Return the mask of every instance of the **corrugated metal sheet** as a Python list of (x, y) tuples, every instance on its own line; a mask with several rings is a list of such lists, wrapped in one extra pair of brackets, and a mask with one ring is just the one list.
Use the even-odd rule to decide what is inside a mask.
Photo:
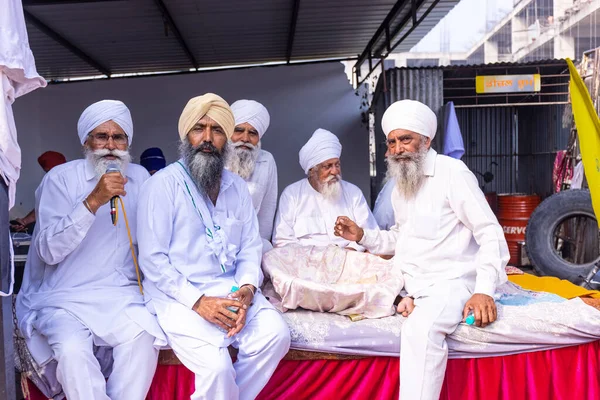
[(30, 47), (35, 57), (36, 66), (39, 74), (44, 77), (53, 76), (75, 76), (98, 75), (98, 71), (87, 63), (83, 61), (49, 37), (35, 27), (28, 25), (28, 32)]
[[(165, 34), (165, 27), (161, 14), (153, 1), (141, 0), (97, 2), (75, 4), (71, 3), (48, 6), (33, 6), (25, 8), (33, 15), (91, 57), (107, 67), (115, 74), (137, 72), (174, 70), (190, 68), (191, 64), (172, 33)], [(48, 68), (53, 72), (46, 78), (65, 76), (53, 71), (53, 62), (61, 62), (57, 59), (51, 59)], [(37, 55), (34, 50), (37, 66), (46, 67), (44, 64), (37, 62)], [(35, 41), (30, 37), (30, 42), (34, 47)]]
[[(510, 62), (502, 61), (486, 64), (482, 62), (463, 64), (441, 66), (437, 65), (433, 66), (417, 67), (413, 67), (414, 70), (415, 68), (422, 69), (443, 69), (444, 71), (465, 70), (479, 70), (482, 72), (487, 72), (500, 69), (508, 69), (509, 73), (518, 73), (522, 68), (531, 67), (553, 67), (551, 66), (557, 67), (561, 66), (566, 68), (567, 65), (565, 59), (542, 59), (540, 60), (532, 60), (525, 62)], [(410, 69), (410, 67), (402, 67), (405, 69)]]
[(301, 0), (293, 49), (293, 60), (328, 57), (353, 57), (362, 52), (369, 41), (396, 2), (395, 0), (373, 0), (369, 1), (355, 0), (346, 1), (342, 0)]
[(166, 0), (165, 4), (201, 66), (254, 63), (285, 59), (290, 22), (292, 18), (293, 0), (251, 0), (204, 1), (176, 0)]
[(538, 107), (523, 107), (518, 109), (519, 135), (519, 163), (517, 192), (534, 193), (546, 197), (553, 193), (552, 182), (552, 173), (556, 153), (567, 148), (570, 131), (570, 126), (563, 126), (563, 115), (567, 106), (563, 104), (557, 104)]
[[(517, 191), (518, 151), (518, 123), (516, 107), (491, 107), (487, 108), (464, 108), (456, 109), (457, 116), (465, 147), (465, 154), (462, 159), (476, 176), (484, 192), (513, 193)], [(493, 180), (489, 183), (485, 183), (483, 177), (485, 173), (493, 173)]]
[[(161, 71), (185, 71), (194, 66), (171, 29), (168, 29), (159, 7), (151, 0), (129, 0), (125, 1), (68, 2), (63, 4), (29, 5), (24, 9), (92, 58), (108, 68), (112, 74)], [(295, 0), (202, 0), (163, 0), (164, 4), (200, 67), (209, 67), (286, 61)], [(396, 2), (392, 0), (300, 0), (291, 56), (291, 61), (354, 57), (361, 53)], [(96, 69), (90, 67), (28, 23), (31, 46), (37, 59), (37, 66), (46, 78), (51, 79), (100, 74)], [(403, 49), (412, 47), (460, 0), (441, 0), (418, 28), (407, 37)], [(435, 0), (426, 0), (419, 11), (420, 15)], [(410, 2), (406, 1), (404, 15), (410, 8)]]
[[(566, 149), (570, 128), (563, 126), (562, 119), (565, 105), (558, 104), (532, 107), (505, 107), (461, 108), (456, 110), (466, 150), (463, 160), (476, 175), (481, 186), (485, 192), (538, 194), (544, 198), (552, 193), (552, 170), (557, 151)], [(494, 175), (492, 182), (486, 184), (482, 177), (488, 171)]]
[(432, 108), (436, 113), (440, 113), (443, 102), (443, 71), (440, 69), (395, 69), (386, 71), (386, 80), (380, 79), (382, 85), (387, 85), (387, 91), (385, 92), (386, 104), (389, 105), (397, 100), (410, 99), (420, 101)]

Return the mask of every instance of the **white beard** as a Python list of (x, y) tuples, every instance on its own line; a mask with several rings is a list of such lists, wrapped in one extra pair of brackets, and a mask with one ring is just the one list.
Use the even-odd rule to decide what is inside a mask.
[[(84, 153), (86, 160), (93, 166), (96, 176), (99, 178), (106, 173), (107, 168), (109, 164), (116, 164), (119, 168), (119, 169), (123, 175), (128, 165), (131, 161), (131, 156), (129, 151), (104, 149), (92, 150), (88, 148), (85, 148)], [(110, 155), (116, 157), (113, 161), (104, 157)]]
[[(231, 151), (227, 157), (226, 166), (227, 169), (241, 177), (245, 180), (249, 179), (254, 171), (255, 165), (260, 152), (261, 144), (260, 142), (255, 146), (249, 143), (236, 142), (234, 143), (229, 143), (230, 149)], [(241, 148), (242, 145), (250, 148), (250, 150)]]
[(423, 143), (417, 151), (413, 153), (406, 153), (396, 156), (388, 156), (386, 159), (387, 168), (386, 179), (394, 179), (400, 194), (408, 199), (414, 198), (423, 185), (425, 177), (423, 170), (425, 160), (428, 150)]
[(319, 182), (319, 192), (328, 200), (337, 200), (340, 196), (342, 192), (341, 175), (335, 176), (330, 176), (323, 182)]

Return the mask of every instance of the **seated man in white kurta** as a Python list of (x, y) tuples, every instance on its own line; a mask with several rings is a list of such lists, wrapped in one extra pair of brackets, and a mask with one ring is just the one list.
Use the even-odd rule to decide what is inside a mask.
[(400, 362), (400, 399), (405, 400), (439, 400), (445, 373), (448, 350), (446, 339), (467, 316), (469, 312), (473, 312), (477, 326), (485, 327), (497, 318), (493, 296), (497, 285), (507, 281), (504, 269), (510, 257), (503, 232), (478, 185), (477, 180), (463, 162), (436, 153), (430, 146), (437, 130), (437, 119), (433, 111), (423, 104), (412, 100), (402, 100), (391, 105), (382, 116), (382, 127), (388, 142), (388, 175), (396, 181), (392, 194), (392, 204), (397, 224), (388, 231), (362, 229), (346, 217), (340, 217), (336, 225), (336, 234), (364, 245), (369, 251), (385, 254), (395, 254), (394, 262), (405, 278), (405, 289), (414, 300), (414, 312), (411, 304), (404, 314), (410, 314), (402, 326)]
[(342, 214), (356, 221), (358, 225), (367, 229), (377, 229), (377, 224), (360, 188), (342, 179), (340, 159), (342, 147), (337, 137), (332, 133), (323, 129), (317, 129), (299, 152), (300, 165), (308, 177), (288, 186), (281, 195), (273, 233), (273, 245), (277, 247), (293, 244), (304, 246), (325, 246), (334, 245), (352, 250), (364, 251), (363, 247), (351, 241), (335, 236), (334, 229), (336, 218)]
[[(184, 109), (178, 124), (181, 159), (158, 172), (143, 186), (138, 214), (140, 262), (145, 277), (144, 286), (149, 308), (155, 313), (172, 349), (184, 365), (195, 374), (195, 391), (191, 399), (254, 399), (266, 384), (283, 356), (287, 353), (290, 342), (289, 330), (281, 316), (258, 290), (262, 280), (260, 265), (262, 245), (257, 219), (246, 183), (238, 176), (224, 169), (228, 138), (234, 133), (234, 118), (227, 103), (217, 95), (210, 93), (190, 100)], [(227, 348), (230, 344), (239, 349), (237, 361), (233, 365)], [(225, 299), (234, 287), (240, 288), (229, 299)]]
[[(104, 100), (91, 105), (82, 114), (78, 123), (78, 132), (86, 158), (60, 165), (49, 171), (36, 192), (36, 209), (37, 223), (28, 256), (23, 284), (17, 300), (19, 327), (35, 360), (51, 373), (51, 357), (56, 361), (56, 377), (46, 374), (51, 388), (56, 388), (53, 398), (59, 394), (60, 388), (55, 385), (55, 377), (68, 399), (144, 400), (156, 369), (159, 346), (167, 344), (155, 318), (147, 311), (139, 286), (125, 223), (121, 218), (114, 227), (111, 221), (109, 199), (120, 195), (127, 211), (134, 246), (136, 242), (136, 211), (139, 189), (150, 176), (142, 166), (130, 164), (129, 148), (133, 134), (131, 115), (127, 107), (120, 101)], [(112, 372), (106, 381), (94, 351), (95, 346), (112, 349)], [(122, 173), (105, 173), (109, 164), (116, 166)]]
[(243, 178), (247, 184), (258, 219), (259, 229), (263, 244), (263, 253), (272, 249), (271, 240), (274, 218), (277, 205), (278, 185), (277, 166), (271, 153), (261, 149), (261, 139), (269, 127), (270, 119), (268, 111), (262, 104), (252, 100), (238, 100), (231, 105), (231, 109), (234, 115), (236, 125), (230, 141), (231, 145), (226, 164), (227, 169)]

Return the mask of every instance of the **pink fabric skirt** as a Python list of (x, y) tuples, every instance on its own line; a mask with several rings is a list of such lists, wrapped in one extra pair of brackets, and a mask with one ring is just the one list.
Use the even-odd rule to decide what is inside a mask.
[[(507, 356), (472, 359), (449, 359), (441, 400), (549, 400), (564, 399), (593, 400), (600, 399), (600, 340), (586, 344), (558, 349)], [(259, 400), (292, 399), (397, 399), (399, 392), (399, 359), (390, 357), (367, 357), (354, 360), (338, 360), (282, 361), (267, 385), (259, 396)], [(189, 399), (194, 390), (194, 375), (182, 365), (159, 365), (147, 400), (178, 400)], [(46, 400), (30, 382), (26, 381), (24, 385), (29, 392), (28, 400)]]

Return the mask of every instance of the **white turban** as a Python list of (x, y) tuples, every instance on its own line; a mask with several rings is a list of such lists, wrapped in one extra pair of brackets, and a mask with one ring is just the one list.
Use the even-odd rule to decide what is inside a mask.
[(254, 127), (258, 132), (260, 139), (268, 129), (270, 122), (270, 116), (266, 108), (260, 103), (253, 100), (247, 100), (243, 99), (235, 102), (230, 106), (235, 118), (235, 126), (245, 123), (248, 123)]
[(319, 164), (327, 160), (340, 157), (342, 149), (342, 146), (337, 137), (332, 133), (326, 130), (318, 128), (313, 134), (306, 144), (301, 149), (299, 153), (299, 161), (302, 168), (307, 175), (310, 169)]
[(111, 120), (118, 124), (128, 136), (129, 145), (131, 145), (133, 134), (133, 124), (131, 115), (129, 110), (123, 102), (115, 100), (102, 100), (91, 105), (86, 108), (81, 115), (78, 121), (77, 128), (81, 144), (84, 144), (90, 132), (101, 124)]
[(427, 137), (433, 140), (437, 130), (437, 118), (434, 112), (427, 106), (420, 102), (412, 100), (402, 100), (396, 102), (389, 106), (383, 115), (381, 125), (386, 138), (390, 132), (398, 129), (402, 129), (411, 131)]

